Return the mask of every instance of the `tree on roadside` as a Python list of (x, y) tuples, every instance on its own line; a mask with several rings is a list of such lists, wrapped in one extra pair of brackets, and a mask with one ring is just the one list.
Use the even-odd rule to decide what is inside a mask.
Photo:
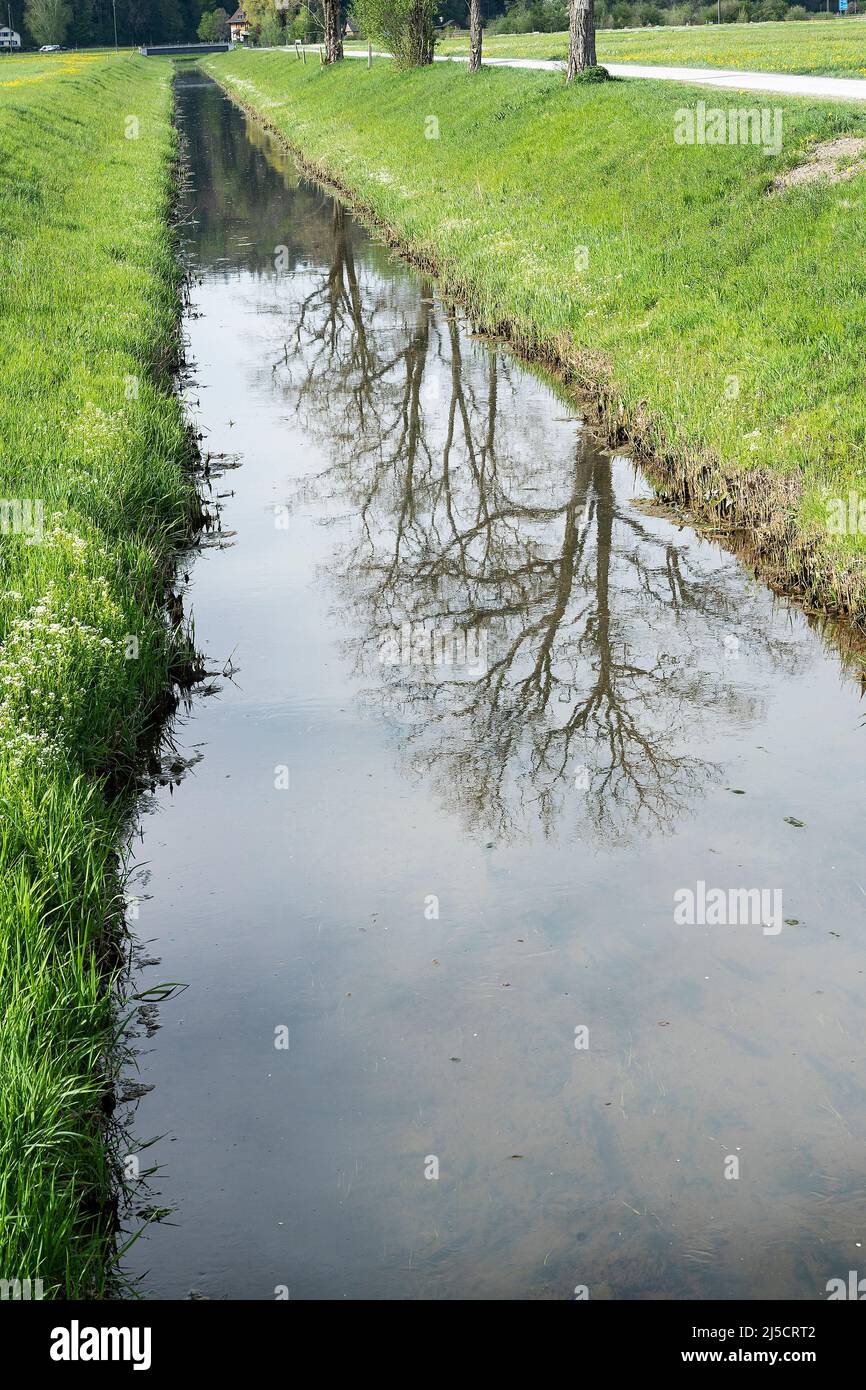
[(324, 62), (328, 64), (343, 60), (343, 45), (341, 7), (340, 0), (321, 0), (323, 13), (324, 37)]
[(274, 24), (279, 25), (275, 0), (243, 0), (242, 8), (250, 27), (249, 42), (258, 46), (270, 47), (281, 41), (274, 38)]
[(595, 34), (594, 0), (569, 0), (569, 52), (566, 79), (569, 83), (577, 74), (597, 65)]
[(482, 48), (481, 0), (469, 0), (469, 23), (470, 45), (469, 72), (475, 72), (481, 67)]
[(276, 11), (269, 11), (261, 21), (258, 30), (257, 42), (260, 47), (271, 48), (283, 46), (286, 41), (285, 31), (281, 20)]
[(321, 43), (325, 65), (343, 60), (343, 29), (341, 0), (303, 0), (299, 3), (281, 5), (291, 37), (300, 39), (304, 42)]
[(354, 16), (363, 34), (372, 42), (383, 46), (403, 68), (432, 64), (434, 45), (434, 17), (436, 13), (436, 0), (354, 0)]
[(218, 8), (211, 11), (207, 11), (202, 14), (197, 31), (199, 39), (204, 43), (218, 43), (223, 42), (228, 38), (229, 30), (229, 16), (225, 8)]
[(65, 0), (26, 0), (25, 9), (25, 24), (37, 45), (61, 44), (65, 41), (72, 18), (72, 10)]

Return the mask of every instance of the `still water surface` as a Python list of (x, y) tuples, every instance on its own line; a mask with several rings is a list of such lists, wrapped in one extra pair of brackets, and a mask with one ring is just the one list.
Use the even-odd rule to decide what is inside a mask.
[[(579, 1284), (594, 1298), (821, 1298), (828, 1280), (866, 1263), (866, 1093), (864, 1089), (866, 874), (859, 849), (865, 743), (859, 685), (801, 616), (754, 583), (733, 558), (652, 509), (649, 489), (630, 462), (595, 445), (570, 403), (506, 352), (473, 334), (422, 278), (393, 258), (207, 80), (186, 74), (177, 85), (191, 161), (188, 248), (195, 280), (187, 329), (195, 379), (189, 409), (213, 462), (222, 533), (195, 561), (188, 601), (209, 667), (234, 671), (173, 730), (180, 752), (195, 764), (172, 794), (163, 787), (144, 808), (138, 934), (160, 963), (143, 970), (142, 987), (173, 979), (190, 987), (159, 1010), (159, 1031), (139, 1034), (137, 1136), (163, 1136), (141, 1159), (162, 1164), (152, 1201), (176, 1210), (132, 1247), (125, 1266), (150, 1298), (316, 1298), (572, 1298)], [(674, 894), (697, 885), (782, 893), (784, 924), (690, 925), (675, 920)], [(430, 665), (434, 639), (454, 660)]]

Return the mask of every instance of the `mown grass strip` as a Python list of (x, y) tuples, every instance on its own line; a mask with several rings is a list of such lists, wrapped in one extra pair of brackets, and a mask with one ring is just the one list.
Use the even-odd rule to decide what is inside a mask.
[(101, 1295), (109, 1288), (106, 1258), (113, 1229), (113, 1163), (105, 1141), (106, 1048), (113, 1029), (114, 945), (123, 907), (115, 843), (127, 802), (122, 796), (164, 702), (179, 655), (162, 613), (174, 553), (189, 535), (197, 505), (189, 471), (190, 445), (170, 375), (178, 344), (179, 277), (169, 223), (175, 153), (169, 63), (83, 54), (57, 60), (7, 59), (0, 66), (0, 670), (0, 1280), (42, 1280), (45, 1297)]
[(748, 525), (786, 582), (830, 608), (866, 614), (865, 537), (836, 533), (828, 523), (828, 502), (861, 487), (866, 433), (866, 392), (861, 365), (866, 345), (866, 266), (857, 254), (866, 199), (864, 178), (768, 193), (773, 176), (801, 161), (816, 142), (847, 132), (866, 136), (866, 111), (798, 100), (747, 103), (783, 112), (781, 149), (770, 154), (759, 144), (677, 144), (678, 112), (702, 102), (726, 112), (742, 108), (743, 96), (650, 82), (566, 88), (558, 76), (492, 69), (475, 78), (449, 64), (402, 74), (389, 63), (306, 67), (283, 53), (237, 53), (208, 58), (204, 66), (302, 153), (314, 172), (329, 178), (466, 303), (479, 324), (507, 333), (524, 349), (555, 360), (600, 397), (612, 436), (630, 438), (638, 454), (656, 459), (666, 488), (699, 510)]

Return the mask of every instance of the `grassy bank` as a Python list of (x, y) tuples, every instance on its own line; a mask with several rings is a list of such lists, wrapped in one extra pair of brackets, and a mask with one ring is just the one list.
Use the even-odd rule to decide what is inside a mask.
[[(608, 430), (659, 462), (667, 491), (707, 514), (750, 525), (762, 552), (789, 584), (826, 605), (866, 614), (862, 535), (836, 535), (827, 527), (827, 501), (862, 486), (866, 398), (861, 365), (866, 337), (866, 270), (856, 252), (864, 210), (864, 180), (812, 185), (768, 196), (772, 176), (800, 161), (815, 142), (849, 130), (866, 136), (866, 112), (803, 101), (782, 102), (785, 138), (777, 157), (753, 145), (679, 145), (674, 140), (676, 110), (707, 95), (675, 84), (625, 83), (568, 89), (553, 75), (490, 69), (475, 80), (450, 64), (402, 75), (384, 61), (368, 71), (352, 62), (325, 70), (278, 53), (239, 53), (208, 58), (206, 67), (288, 139), (320, 174), (328, 175), (467, 302), (479, 323), (506, 332), (527, 350), (559, 362), (581, 385), (600, 395)], [(713, 92), (712, 104), (732, 108), (738, 98)]]
[[(624, 31), (598, 30), (597, 45), (600, 62), (673, 65), (726, 68), (754, 71), (866, 77), (866, 18), (850, 16), (794, 22), (709, 25)], [(519, 57), (565, 60), (568, 46), (568, 33), (485, 36), (485, 50), (490, 57)], [(458, 37), (436, 46), (441, 54), (468, 54), (468, 39)]]
[(171, 120), (170, 64), (155, 60), (83, 54), (0, 62), (0, 319), (2, 330), (0, 413), (0, 1154), (0, 1279), (43, 1279), (45, 1297), (105, 1292), (105, 1254), (112, 1227), (112, 1176), (103, 1133), (106, 1045), (114, 1026), (110, 981), (123, 903), (114, 842), (126, 802), (116, 791), (127, 783), (165, 695), (178, 654), (161, 612), (173, 554), (189, 531), (195, 512), (194, 489), (182, 466), (191, 451), (169, 372), (177, 347), (178, 278), (168, 224), (175, 143)]

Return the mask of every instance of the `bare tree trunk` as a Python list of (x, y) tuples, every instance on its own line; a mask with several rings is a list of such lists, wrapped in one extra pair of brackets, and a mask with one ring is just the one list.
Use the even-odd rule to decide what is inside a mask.
[(481, 67), (482, 47), (481, 0), (469, 0), (469, 22), (470, 44), (469, 73), (475, 72)]
[(595, 37), (594, 0), (569, 0), (569, 53), (566, 80), (570, 82), (576, 74), (597, 63)]
[(411, 55), (410, 60), (411, 64), (421, 66), (433, 63), (434, 38), (432, 12), (428, 0), (413, 0), (409, 18)]
[(334, 63), (343, 59), (343, 46), (341, 21), (340, 0), (322, 0), (324, 23), (324, 64)]

